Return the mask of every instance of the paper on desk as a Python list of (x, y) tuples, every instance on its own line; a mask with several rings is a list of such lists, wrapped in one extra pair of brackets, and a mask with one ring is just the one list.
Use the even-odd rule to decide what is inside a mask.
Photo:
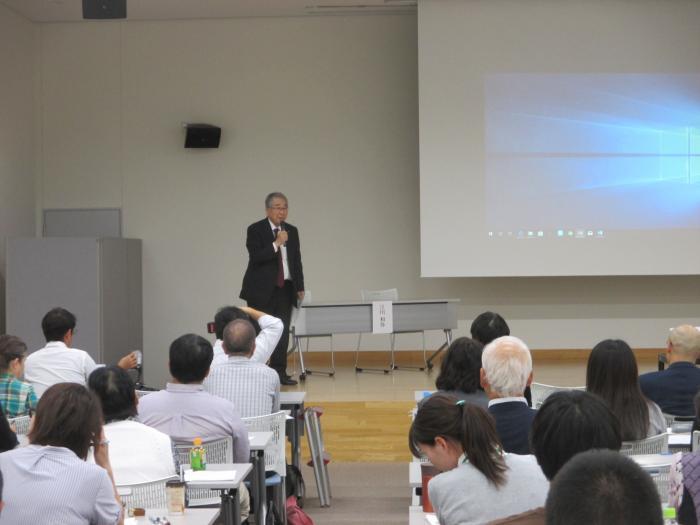
[(198, 482), (221, 481), (230, 481), (234, 479), (237, 471), (231, 470), (208, 470), (198, 471), (186, 470), (184, 474), (185, 482)]
[(426, 513), (425, 516), (425, 521), (426, 525), (440, 525), (440, 524), (435, 513)]

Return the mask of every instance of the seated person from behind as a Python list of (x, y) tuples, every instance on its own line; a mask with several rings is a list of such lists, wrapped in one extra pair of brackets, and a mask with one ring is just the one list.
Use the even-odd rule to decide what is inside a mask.
[(621, 340), (608, 340), (600, 341), (593, 349), (588, 360), (586, 378), (586, 390), (599, 396), (607, 405), (619, 421), (623, 441), (636, 441), (666, 432), (665, 419), (658, 405), (644, 397), (639, 386), (638, 369), (634, 354), (628, 344)]
[[(533, 421), (530, 436), (532, 450), (546, 478), (551, 481), (564, 464), (578, 453), (593, 449), (607, 449), (618, 451), (622, 443), (620, 434), (619, 423), (606, 404), (594, 395), (584, 391), (572, 390), (557, 392), (549, 396), (538, 411)], [(545, 512), (543, 506), (531, 511), (494, 522), (490, 525), (545, 525)]]
[(503, 453), (500, 444), (493, 420), (483, 408), (462, 401), (449, 394), (437, 393), (425, 400), (418, 410), (409, 433), (409, 447), (415, 457), (425, 454), (434, 466), (442, 472), (433, 478), (428, 485), (429, 497), (441, 525), (457, 525), (480, 524), (544, 505), (549, 485), (534, 457)]
[(282, 320), (249, 307), (226, 306), (218, 310), (214, 319), (215, 334), (217, 339), (213, 345), (214, 357), (212, 368), (227, 361), (228, 357), (223, 349), (223, 331), (227, 324), (236, 319), (243, 319), (256, 322), (260, 328), (255, 340), (256, 348), (250, 360), (266, 364), (280, 339), (284, 328)]
[(445, 354), (440, 365), (440, 373), (436, 380), (436, 386), (440, 392), (450, 393), (458, 398), (485, 408), (488, 408), (488, 399), (480, 384), (481, 355), (483, 350), (483, 345), (475, 340), (464, 337), (460, 337), (452, 342)]
[(168, 435), (135, 420), (138, 402), (133, 381), (126, 371), (115, 366), (97, 368), (89, 377), (89, 387), (100, 399), (105, 422), (104, 429), (105, 436), (110, 444), (110, 458), (116, 485), (120, 486), (151, 482), (165, 479), (177, 475), (173, 456), (171, 439)]
[[(678, 522), (684, 525), (697, 525), (700, 521), (700, 506), (696, 506), (696, 501), (700, 502), (700, 482), (697, 474), (700, 470), (700, 450), (690, 452), (676, 453), (673, 458), (670, 470), (669, 495), (669, 504), (677, 509)], [(700, 429), (700, 391), (695, 397), (694, 401), (696, 413), (693, 431)]]
[(552, 481), (546, 504), (546, 524), (553, 525), (663, 525), (661, 502), (654, 481), (633, 459), (609, 450), (590, 450), (576, 455), (564, 465)]
[[(504, 318), (498, 313), (488, 311), (482, 313), (475, 318), (470, 326), (471, 337), (485, 346), (497, 338), (510, 335), (510, 329)], [(528, 406), (532, 406), (531, 390), (529, 384), (524, 391), (524, 396), (527, 400)]]
[(523, 393), (532, 380), (532, 361), (529, 349), (521, 339), (510, 336), (505, 336), (496, 339), (486, 346), (482, 354), (481, 384), (489, 398), (488, 411), (494, 417), (499, 437), (505, 452), (520, 454), (529, 454), (530, 450), (528, 436), (536, 411), (529, 407)]
[(642, 374), (639, 378), (639, 384), (644, 395), (659, 406), (664, 413), (683, 416), (694, 416), (693, 398), (700, 389), (700, 372), (695, 363), (700, 353), (700, 330), (693, 326), (687, 325), (681, 325), (672, 330), (667, 341), (666, 354), (668, 366), (665, 370)]
[[(2, 523), (15, 524), (38, 524), (42, 523), (80, 525), (110, 525), (123, 522), (122, 507), (113, 480), (107, 443), (102, 430), (102, 415), (99, 400), (83, 386), (75, 383), (61, 383), (48, 388), (38, 403), (31, 431), (28, 436), (30, 445), (0, 454), (0, 466), (4, 479)], [(90, 447), (94, 447), (95, 464), (85, 462)]]
[(17, 337), (9, 335), (0, 335), (0, 405), (7, 416), (12, 418), (25, 415), (29, 415), (31, 411), (35, 410), (37, 402), (37, 397), (31, 384), (22, 380), (24, 373), (24, 365), (26, 357), (27, 348), (25, 343)]
[(279, 411), (280, 403), (279, 397), (280, 387), (280, 380), (276, 371), (261, 363), (250, 359), (255, 350), (255, 332), (251, 322), (244, 320), (238, 319), (231, 322), (225, 327), (223, 335), (223, 347), (229, 360), (214, 368), (204, 382), (204, 387), (209, 393), (229, 400), (236, 406), (242, 417), (252, 417), (270, 414)]
[(250, 459), (248, 432), (232, 402), (205, 392), (202, 383), (209, 372), (213, 357), (212, 345), (204, 338), (195, 334), (186, 334), (174, 340), (169, 349), (169, 368), (172, 379), (166, 385), (166, 389), (146, 395), (139, 399), (138, 412), (139, 421), (168, 435), (176, 442), (190, 443), (199, 436), (205, 443), (231, 436), (233, 438), (234, 463), (246, 463)]
[(18, 440), (14, 430), (11, 427), (0, 406), (0, 453), (14, 449), (18, 444)]
[[(42, 330), (47, 342), (45, 347), (32, 353), (27, 357), (25, 365), (25, 378), (34, 388), (37, 396), (40, 397), (46, 389), (57, 383), (70, 382), (85, 386), (89, 376), (96, 367), (95, 363), (88, 353), (82, 350), (71, 348), (76, 330), (76, 317), (70, 312), (62, 308), (55, 308), (46, 313), (42, 321)], [(127, 370), (136, 367), (137, 363), (136, 353), (132, 352), (122, 358), (117, 365)]]

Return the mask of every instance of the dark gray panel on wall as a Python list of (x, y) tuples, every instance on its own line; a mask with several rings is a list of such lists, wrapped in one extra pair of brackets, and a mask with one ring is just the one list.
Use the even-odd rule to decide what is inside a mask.
[(80, 237), (103, 238), (121, 238), (121, 210), (117, 208), (103, 208), (101, 209), (46, 209), (43, 213), (43, 237)]
[(131, 349), (142, 349), (141, 241), (132, 239), (66, 238), (27, 238), (7, 240), (7, 274), (6, 297), (7, 331), (24, 339), (31, 352), (45, 345), (40, 323), (43, 316), (51, 307), (61, 306), (73, 312), (78, 318), (77, 331), (73, 345), (88, 352), (96, 362), (113, 364)]

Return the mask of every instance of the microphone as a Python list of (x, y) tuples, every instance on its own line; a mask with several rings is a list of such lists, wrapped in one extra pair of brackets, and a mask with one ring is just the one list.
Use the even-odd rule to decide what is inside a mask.
[[(285, 225), (286, 226), (284, 222), (280, 222), (279, 229), (280, 227), (280, 232), (282, 231), (286, 231)], [(285, 246), (286, 248), (286, 242), (281, 245), (284, 246)]]

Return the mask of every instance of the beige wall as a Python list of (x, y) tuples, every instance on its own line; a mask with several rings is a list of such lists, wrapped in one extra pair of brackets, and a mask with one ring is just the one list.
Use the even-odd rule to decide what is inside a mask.
[(5, 239), (9, 237), (30, 236), (34, 231), (34, 159), (33, 152), (34, 130), (34, 112), (33, 103), (34, 85), (35, 29), (33, 24), (0, 5), (0, 228), (0, 333), (4, 333), (5, 321)]
[[(41, 25), (41, 125), (37, 161), (43, 168), (37, 201), (44, 207), (122, 207), (125, 236), (143, 239), (145, 365), (149, 384), (156, 386), (166, 379), (167, 346), (176, 336), (191, 331), (201, 333), (218, 306), (236, 301), (246, 263), (244, 239), (246, 225), (263, 216), (263, 195), (281, 189), (290, 197), (290, 221), (300, 228), (307, 286), (317, 300), (358, 298), (360, 288), (398, 287), (403, 298), (457, 297), (462, 300), (462, 319), (469, 319), (485, 308), (496, 308), (510, 320), (514, 330), (536, 348), (589, 347), (604, 336), (618, 335), (638, 346), (662, 346), (667, 326), (686, 319), (697, 322), (699, 278), (421, 279), (419, 265), (417, 67), (417, 29), (414, 15), (147, 22), (52, 24)], [(223, 127), (221, 148), (210, 151), (185, 150), (181, 122), (206, 122)], [(354, 340), (340, 337), (337, 346), (349, 348)], [(401, 345), (416, 348), (419, 340), (408, 337)], [(384, 339), (369, 343), (374, 347), (386, 344)]]

